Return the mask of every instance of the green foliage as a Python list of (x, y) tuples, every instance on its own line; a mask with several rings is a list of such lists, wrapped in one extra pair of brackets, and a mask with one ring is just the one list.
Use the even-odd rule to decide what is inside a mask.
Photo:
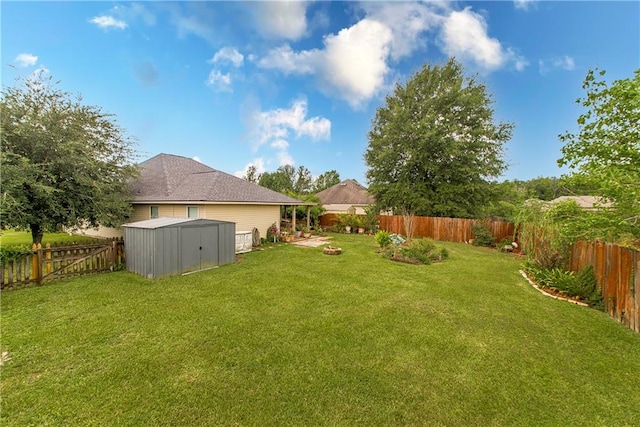
[(414, 239), (406, 246), (402, 246), (392, 251), (388, 251), (387, 255), (390, 259), (398, 261), (416, 264), (423, 264), (427, 265), (433, 262), (441, 261), (448, 258), (449, 254), (445, 247), (437, 248), (433, 241), (426, 239)]
[(374, 237), (375, 241), (381, 249), (384, 249), (390, 246), (392, 242), (391, 240), (390, 233), (386, 231), (382, 230), (380, 230), (375, 233)]
[(370, 232), (375, 232), (378, 227), (378, 208), (374, 205), (369, 205), (364, 208), (365, 214), (363, 218), (363, 227)]
[(279, 228), (275, 222), (267, 229), (266, 240), (268, 242), (274, 243), (278, 241), (279, 241), (280, 237)]
[(527, 261), (523, 267), (524, 270), (539, 286), (561, 292), (569, 297), (576, 298), (587, 303), (591, 307), (600, 310), (604, 310), (604, 302), (598, 287), (597, 279), (594, 273), (593, 267), (589, 265), (580, 270), (577, 274), (573, 272), (557, 267), (548, 268), (534, 261)]
[(317, 193), (335, 185), (341, 182), (339, 173), (335, 170), (331, 170), (321, 174), (313, 180), (313, 192)]
[(279, 167), (276, 171), (271, 173), (267, 172), (263, 173), (258, 180), (258, 184), (261, 186), (283, 194), (294, 191), (295, 169), (290, 165), (284, 165)]
[(640, 69), (635, 70), (633, 78), (617, 80), (609, 85), (602, 79), (606, 73), (597, 69), (588, 71), (583, 84), (586, 96), (575, 101), (586, 110), (577, 120), (580, 131), (576, 134), (567, 132), (559, 136), (564, 145), (562, 149), (562, 156), (558, 161), (559, 166), (567, 166), (574, 172), (572, 178), (588, 182), (597, 188), (593, 195), (602, 197), (604, 201), (610, 201), (612, 206), (602, 206), (590, 219), (589, 227), (599, 229), (599, 234), (608, 240), (613, 241), (625, 235), (631, 235), (640, 239)]
[(0, 105), (0, 133), (1, 139), (0, 162), (2, 166), (2, 197), (0, 212), (3, 227), (30, 229), (34, 243), (41, 242), (43, 232), (56, 232), (62, 227), (91, 226), (120, 226), (131, 212), (130, 198), (131, 194), (130, 183), (135, 174), (133, 142), (117, 124), (112, 115), (103, 113), (99, 107), (83, 105), (80, 97), (73, 99), (69, 93), (61, 91), (53, 81), (40, 73), (17, 81), (16, 86), (3, 89)]
[(441, 66), (426, 65), (403, 85), (398, 84), (393, 93), (387, 96), (385, 105), (378, 109), (368, 136), (369, 143), (365, 155), (369, 185), (368, 191), (374, 196), (380, 208), (417, 215), (430, 216), (473, 217), (479, 214), (491, 196), (488, 179), (497, 177), (504, 171), (503, 146), (511, 137), (513, 125), (506, 123), (494, 123), (492, 102), (484, 84), (477, 81), (475, 77), (465, 77), (462, 66), (453, 59)]
[(582, 218), (587, 214), (573, 201), (558, 203), (550, 206), (540, 201), (530, 201), (521, 207), (516, 216), (514, 222), (518, 230), (518, 239), (522, 252), (541, 265), (546, 268), (563, 267), (568, 258), (571, 245), (584, 236), (580, 231), (583, 224)]
[(495, 246), (496, 242), (494, 237), (486, 226), (482, 224), (475, 224), (472, 228), (472, 232), (474, 237), (473, 241), (473, 245), (478, 246), (485, 246), (490, 247)]
[(26, 255), (34, 253), (31, 245), (23, 244), (17, 245), (4, 245), (0, 246), (0, 261), (14, 261)]

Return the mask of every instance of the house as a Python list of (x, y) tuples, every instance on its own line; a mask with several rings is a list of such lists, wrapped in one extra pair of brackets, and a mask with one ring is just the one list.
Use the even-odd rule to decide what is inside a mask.
[[(251, 231), (257, 227), (262, 238), (266, 237), (268, 228), (274, 223), (280, 224), (280, 208), (284, 205), (297, 206), (314, 204), (300, 201), (215, 169), (189, 158), (167, 154), (159, 154), (139, 164), (139, 177), (133, 182), (133, 213), (128, 222), (139, 221), (164, 217), (209, 219), (236, 223), (236, 231)], [(123, 233), (119, 230), (99, 230), (100, 235), (119, 233)], [(86, 230), (87, 235), (91, 230)]]
[(560, 196), (548, 202), (550, 204), (557, 204), (562, 202), (571, 201), (576, 202), (579, 207), (585, 210), (589, 211), (593, 211), (600, 207), (611, 207), (611, 203), (604, 201), (602, 198), (594, 196)]
[(355, 214), (365, 214), (364, 207), (375, 204), (374, 198), (368, 193), (366, 188), (353, 179), (347, 179), (316, 194), (328, 214), (346, 213), (351, 207), (355, 208)]

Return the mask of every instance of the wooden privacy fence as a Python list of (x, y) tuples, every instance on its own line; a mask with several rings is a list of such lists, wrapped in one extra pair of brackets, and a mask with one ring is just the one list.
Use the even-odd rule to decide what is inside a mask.
[[(414, 221), (415, 230), (412, 237), (422, 237), (442, 241), (446, 241), (464, 243), (474, 238), (472, 229), (475, 224), (483, 224), (489, 229), (498, 242), (505, 238), (513, 238), (514, 234), (514, 224), (506, 221), (497, 221), (469, 219), (434, 217), (423, 217), (415, 216)], [(403, 216), (391, 215), (378, 215), (379, 229), (404, 235), (405, 233)], [(338, 214), (325, 214), (319, 218), (321, 226), (334, 226), (338, 217)]]
[(32, 246), (32, 252), (12, 260), (0, 260), (0, 289), (10, 289), (29, 286), (33, 284), (41, 285), (47, 282), (60, 278), (71, 277), (114, 270), (125, 263), (124, 252), (124, 240), (120, 239), (111, 239), (98, 243), (67, 246), (52, 246), (48, 244), (43, 248), (40, 244)]
[(601, 242), (589, 242), (579, 241), (571, 247), (570, 270), (576, 272), (588, 265), (592, 265), (604, 299), (606, 309), (611, 317), (635, 331), (640, 333), (640, 251), (622, 247), (612, 244)]

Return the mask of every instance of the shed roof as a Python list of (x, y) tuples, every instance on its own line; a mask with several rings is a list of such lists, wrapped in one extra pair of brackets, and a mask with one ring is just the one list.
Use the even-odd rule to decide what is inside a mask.
[(133, 183), (133, 203), (166, 202), (204, 202), (268, 204), (295, 204), (299, 205), (308, 204), (237, 177), (220, 171), (189, 158), (162, 153), (139, 164), (140, 168), (140, 175)]
[(366, 188), (353, 179), (348, 179), (317, 193), (317, 196), (323, 205), (334, 204), (365, 205), (370, 205), (375, 204), (375, 199), (368, 193)]
[(154, 229), (172, 226), (187, 223), (199, 222), (204, 223), (211, 223), (215, 224), (219, 223), (223, 223), (226, 221), (211, 220), (207, 219), (191, 218), (182, 218), (164, 217), (160, 217), (162, 218), (157, 218), (129, 223), (123, 225), (123, 227), (134, 228), (150, 229)]

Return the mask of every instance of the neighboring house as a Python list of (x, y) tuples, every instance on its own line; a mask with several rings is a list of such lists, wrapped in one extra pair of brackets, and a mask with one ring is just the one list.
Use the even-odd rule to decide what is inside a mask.
[[(162, 217), (209, 219), (234, 222), (237, 232), (258, 229), (262, 238), (266, 237), (267, 230), (273, 223), (280, 225), (280, 209), (281, 205), (300, 206), (309, 204), (284, 195), (232, 175), (222, 172), (189, 158), (166, 154), (160, 154), (139, 164), (140, 174), (133, 184), (133, 213), (128, 222), (133, 222)], [(99, 234), (115, 233), (112, 229), (100, 229)], [(91, 230), (85, 230), (85, 234), (90, 234)]]
[(375, 200), (367, 191), (367, 189), (356, 181), (351, 179), (347, 179), (316, 194), (327, 213), (334, 214), (347, 212), (353, 206), (356, 214), (365, 214), (364, 207), (375, 204)]
[(594, 196), (560, 196), (546, 203), (555, 204), (568, 201), (572, 201), (576, 202), (579, 207), (585, 210), (591, 211), (597, 209), (597, 207), (610, 207), (612, 203), (604, 202), (601, 198)]

